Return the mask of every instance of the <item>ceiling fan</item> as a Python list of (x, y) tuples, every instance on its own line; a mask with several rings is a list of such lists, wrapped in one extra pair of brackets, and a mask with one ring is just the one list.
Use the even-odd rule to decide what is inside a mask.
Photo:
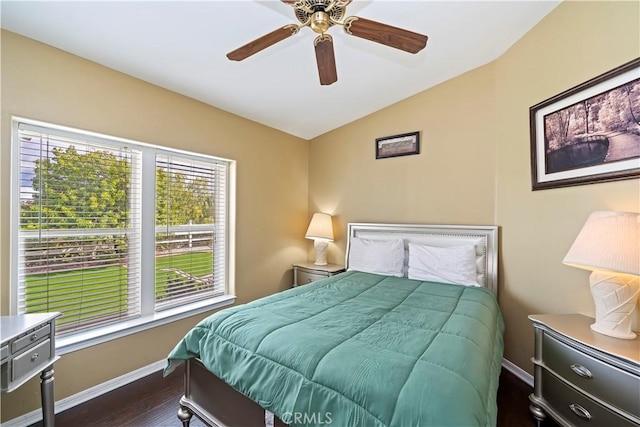
[(299, 32), (301, 28), (308, 26), (319, 35), (315, 38), (314, 43), (318, 70), (321, 85), (329, 85), (337, 81), (337, 75), (332, 37), (325, 32), (334, 25), (342, 25), (347, 34), (362, 38), (414, 54), (426, 47), (427, 36), (367, 19), (354, 16), (344, 18), (347, 7), (352, 0), (280, 0), (293, 8), (296, 17), (300, 24), (292, 24), (286, 25), (250, 42), (227, 54), (230, 60), (241, 61), (258, 52)]

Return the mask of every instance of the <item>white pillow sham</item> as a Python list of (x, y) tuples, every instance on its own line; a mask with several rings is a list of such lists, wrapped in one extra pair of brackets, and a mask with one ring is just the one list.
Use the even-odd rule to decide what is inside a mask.
[(388, 240), (377, 240), (358, 238), (353, 237), (350, 241), (349, 258), (349, 263), (348, 270), (354, 270), (376, 274), (399, 277), (403, 277), (404, 257), (404, 243), (402, 239)]
[(412, 279), (470, 286), (481, 286), (477, 283), (476, 264), (476, 248), (472, 245), (468, 245), (448, 247), (436, 247), (409, 242), (408, 246), (409, 250), (408, 278)]

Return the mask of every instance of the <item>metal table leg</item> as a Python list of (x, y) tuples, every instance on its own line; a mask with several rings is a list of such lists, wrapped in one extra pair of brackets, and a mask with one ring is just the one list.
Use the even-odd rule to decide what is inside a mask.
[(54, 374), (53, 365), (50, 365), (49, 367), (42, 371), (40, 378), (41, 378), (41, 396), (43, 419), (43, 427), (54, 427), (55, 422), (54, 399)]

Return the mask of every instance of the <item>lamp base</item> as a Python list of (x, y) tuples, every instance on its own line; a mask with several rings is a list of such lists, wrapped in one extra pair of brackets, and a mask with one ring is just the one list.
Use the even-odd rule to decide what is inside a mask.
[(605, 335), (621, 339), (627, 339), (632, 340), (636, 338), (636, 333), (630, 331), (629, 333), (619, 332), (612, 330), (604, 328), (598, 324), (595, 323), (589, 326), (595, 332)]
[(599, 271), (593, 271), (590, 276), (590, 286), (595, 305), (595, 323), (591, 325), (591, 329), (597, 333), (621, 339), (634, 339), (637, 335), (631, 331), (632, 316), (636, 308), (637, 298), (640, 291), (640, 279), (636, 276), (610, 273)]
[(314, 264), (322, 266), (327, 265), (327, 257), (328, 241), (323, 239), (314, 239), (314, 248), (316, 257)]

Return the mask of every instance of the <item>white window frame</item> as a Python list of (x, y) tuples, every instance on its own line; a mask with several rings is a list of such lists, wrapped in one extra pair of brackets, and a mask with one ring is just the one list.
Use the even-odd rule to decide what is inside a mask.
[(70, 132), (84, 137), (106, 139), (113, 143), (133, 146), (142, 152), (142, 193), (155, 194), (155, 154), (157, 150), (172, 152), (183, 156), (227, 162), (228, 166), (226, 197), (226, 252), (225, 256), (226, 282), (226, 294), (208, 299), (196, 301), (179, 306), (155, 311), (154, 273), (155, 269), (155, 209), (143, 208), (141, 218), (142, 245), (141, 250), (142, 254), (141, 267), (142, 315), (134, 319), (99, 327), (85, 331), (56, 337), (56, 351), (61, 355), (193, 316), (235, 303), (235, 244), (236, 162), (232, 160), (155, 145), (39, 121), (12, 116), (10, 219), (11, 229), (10, 240), (10, 314), (14, 315), (18, 313), (18, 260), (20, 208), (20, 142), (18, 136), (18, 124), (23, 123), (64, 132)]

